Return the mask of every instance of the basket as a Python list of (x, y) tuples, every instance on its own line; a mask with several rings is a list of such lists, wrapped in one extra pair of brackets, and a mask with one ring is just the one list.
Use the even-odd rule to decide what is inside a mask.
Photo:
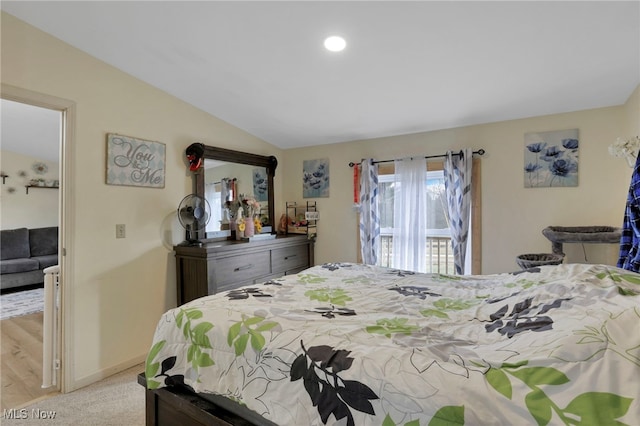
[(516, 257), (516, 263), (523, 269), (527, 269), (547, 265), (557, 265), (562, 263), (564, 259), (565, 254), (541, 253), (537, 254), (522, 254)]

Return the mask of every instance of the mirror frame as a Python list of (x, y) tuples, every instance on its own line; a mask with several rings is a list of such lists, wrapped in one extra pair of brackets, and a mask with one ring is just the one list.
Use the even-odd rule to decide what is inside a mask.
[[(265, 156), (222, 148), (204, 145), (204, 150), (203, 159), (211, 159), (215, 160), (261, 167), (265, 167), (267, 176), (268, 186), (268, 212), (269, 220), (268, 225), (272, 227), (271, 234), (276, 233), (274, 214), (275, 216), (274, 201), (274, 177), (278, 162), (276, 156)], [(202, 165), (197, 171), (193, 172), (195, 194), (204, 198), (205, 177), (204, 160)], [(206, 239), (206, 235), (202, 235), (202, 240)]]

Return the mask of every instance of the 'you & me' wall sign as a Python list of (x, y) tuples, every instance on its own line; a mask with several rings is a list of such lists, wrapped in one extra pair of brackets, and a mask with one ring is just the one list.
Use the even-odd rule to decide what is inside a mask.
[(138, 186), (158, 188), (165, 188), (165, 162), (166, 148), (164, 143), (150, 141), (114, 134), (107, 134), (107, 160), (106, 183), (111, 185)]

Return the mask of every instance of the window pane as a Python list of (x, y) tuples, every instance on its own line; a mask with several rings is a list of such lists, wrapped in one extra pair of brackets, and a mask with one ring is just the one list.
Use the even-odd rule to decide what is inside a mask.
[(447, 230), (446, 235), (449, 235), (449, 229), (445, 190), (443, 172), (430, 172), (427, 181), (427, 193), (429, 197), (427, 207), (428, 214), (427, 219), (427, 228), (431, 230)]
[(382, 228), (393, 228), (394, 194), (394, 182), (379, 182), (379, 204), (380, 226)]
[[(427, 272), (444, 273), (454, 273), (453, 265), (444, 182), (443, 171), (429, 171), (427, 175), (425, 190), (428, 196), (427, 205), (428, 216), (427, 221), (427, 239), (425, 243), (427, 247)], [(391, 266), (394, 201), (394, 182), (393, 175), (380, 175), (379, 180), (379, 210), (381, 233), (381, 254), (378, 262), (379, 266)]]
[[(454, 273), (450, 230), (444, 190), (444, 177), (443, 170), (437, 171), (427, 171), (427, 178), (428, 208), (427, 237), (426, 241), (427, 249), (427, 263), (431, 268), (430, 272)], [(390, 266), (392, 254), (393, 226), (394, 174), (379, 174), (379, 215), (381, 219), (381, 251), (378, 264), (382, 266)], [(476, 245), (469, 244), (470, 250), (473, 254), (479, 254)], [(473, 195), (475, 201), (480, 199), (477, 195)], [(472, 214), (475, 221), (477, 213), (473, 213), (472, 207)], [(477, 267), (474, 263), (472, 270), (476, 271)], [(470, 238), (473, 233), (470, 227)], [(474, 177), (476, 172), (474, 164)], [(471, 262), (470, 257), (466, 261)]]
[[(432, 171), (428, 173), (426, 185), (426, 189), (428, 196), (427, 209), (428, 213), (427, 220), (428, 236), (450, 236), (444, 181), (443, 171)], [(393, 175), (381, 175), (379, 182), (379, 204), (380, 226), (383, 234), (390, 233), (393, 228), (393, 220), (394, 186)]]

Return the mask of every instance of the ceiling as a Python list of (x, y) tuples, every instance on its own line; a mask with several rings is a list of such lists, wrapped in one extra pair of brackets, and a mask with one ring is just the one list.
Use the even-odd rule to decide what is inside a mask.
[[(142, 1), (117, 2), (107, 1), (1, 1), (1, 9), (103, 61), (283, 149), (411, 133), (623, 104), (640, 82), (640, 1), (591, 1), (521, 2), (350, 1), (298, 2)], [(336, 34), (345, 37), (348, 47), (340, 53), (325, 51), (322, 39)]]
[(62, 119), (61, 112), (2, 99), (0, 103), (1, 141), (0, 147), (5, 150), (56, 163), (59, 163)]

